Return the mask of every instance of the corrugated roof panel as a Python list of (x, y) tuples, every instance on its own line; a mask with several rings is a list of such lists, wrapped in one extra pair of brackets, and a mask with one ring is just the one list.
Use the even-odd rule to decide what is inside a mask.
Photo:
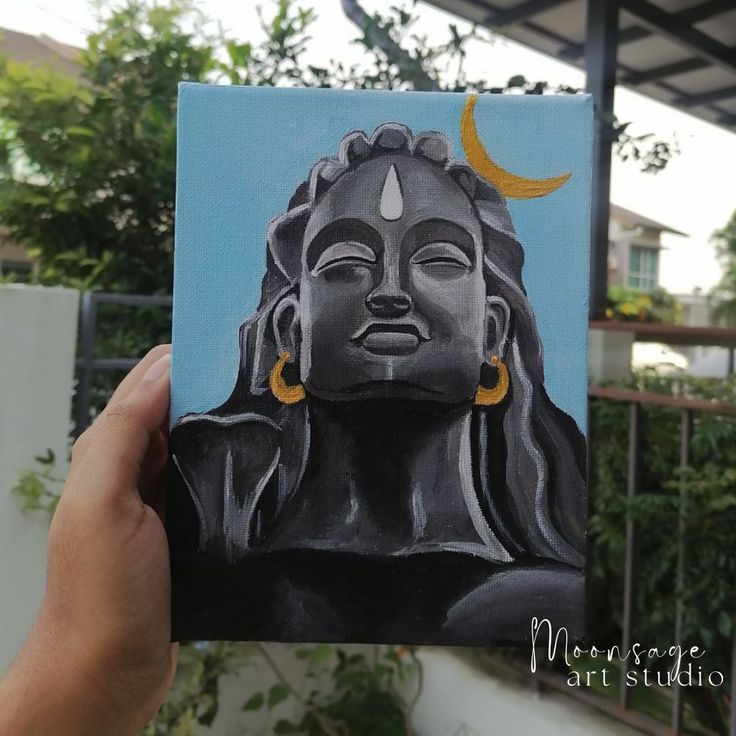
[[(641, 83), (627, 82), (632, 88), (657, 100), (671, 104), (685, 93), (695, 95), (736, 84), (736, 0), (625, 0), (630, 12), (620, 12), (620, 41), (618, 51), (618, 79), (625, 79), (632, 71), (647, 72), (675, 63), (677, 73)], [(527, 11), (523, 19), (496, 29), (500, 33), (542, 52), (585, 67), (580, 51), (586, 31), (586, 0), (569, 0), (551, 9), (546, 1), (536, 4), (539, 12), (533, 12), (534, 4), (526, 0), (427, 0), (433, 4), (476, 22), (488, 17), (493, 10), (516, 9)], [(700, 104), (689, 109), (693, 115), (736, 131), (736, 122), (732, 99)], [(659, 30), (654, 26), (661, 21), (664, 26)], [(662, 10), (673, 17), (663, 16)]]
[(640, 40), (629, 43), (622, 47), (625, 57), (626, 65), (638, 70), (642, 70), (678, 61), (691, 55), (676, 44), (666, 39), (648, 36)]
[(716, 68), (706, 68), (680, 75), (672, 79), (673, 85), (689, 94), (698, 94), (731, 86), (736, 85), (736, 76), (730, 74), (724, 70)]
[(725, 45), (733, 47), (736, 43), (736, 0), (734, 0), (734, 10), (717, 16), (697, 24), (697, 29), (711, 36)]

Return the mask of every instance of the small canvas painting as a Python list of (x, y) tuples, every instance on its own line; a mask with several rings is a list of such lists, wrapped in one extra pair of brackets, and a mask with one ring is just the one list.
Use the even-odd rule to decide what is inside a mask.
[(171, 546), (174, 638), (479, 645), (529, 641), (534, 616), (582, 636), (585, 604), (587, 311), (592, 102), (587, 95), (538, 96), (252, 88), (183, 84), (180, 89), (169, 488), (166, 522)]

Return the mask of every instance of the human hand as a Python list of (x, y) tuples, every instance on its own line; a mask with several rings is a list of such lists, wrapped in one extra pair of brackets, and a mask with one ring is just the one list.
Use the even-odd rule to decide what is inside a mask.
[(72, 736), (132, 736), (156, 713), (174, 677), (179, 647), (170, 643), (170, 580), (168, 547), (163, 522), (165, 491), (163, 480), (167, 457), (170, 347), (160, 346), (151, 350), (121, 383), (104, 411), (74, 445), (69, 473), (49, 531), (47, 587), (39, 616), (23, 648), (0, 685), (0, 734)]

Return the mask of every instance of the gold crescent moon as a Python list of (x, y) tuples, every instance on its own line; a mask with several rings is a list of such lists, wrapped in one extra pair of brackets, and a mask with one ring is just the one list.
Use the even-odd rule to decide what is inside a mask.
[(495, 186), (504, 197), (509, 198), (522, 199), (542, 197), (556, 190), (568, 181), (572, 173), (566, 173), (555, 177), (540, 179), (528, 178), (516, 175), (502, 168), (491, 159), (479, 137), (474, 119), (473, 112), (478, 96), (474, 94), (468, 97), (461, 116), (461, 138), (464, 151), (468, 161), (478, 174), (484, 179)]

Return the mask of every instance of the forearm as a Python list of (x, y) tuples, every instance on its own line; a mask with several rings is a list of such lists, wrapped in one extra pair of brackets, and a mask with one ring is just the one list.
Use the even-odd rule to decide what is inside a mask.
[(54, 643), (48, 635), (40, 633), (38, 623), (31, 636), (5, 676), (0, 679), (0, 734), (12, 734), (16, 736), (99, 736), (134, 736), (138, 729), (131, 719), (131, 713), (121, 713), (112, 699), (105, 695), (104, 685), (98, 681), (93, 669), (79, 657), (65, 652), (60, 642)]
[(163, 346), (152, 350), (119, 386), (102, 415), (75, 441), (69, 473), (48, 533), (47, 591), (36, 624), (7, 674), (0, 679), (0, 736), (135, 736), (157, 712), (174, 677), (179, 649), (171, 644), (170, 609), (170, 576), (167, 539), (160, 514), (165, 492), (162, 473), (167, 460), (166, 420), (169, 401), (169, 347)]

